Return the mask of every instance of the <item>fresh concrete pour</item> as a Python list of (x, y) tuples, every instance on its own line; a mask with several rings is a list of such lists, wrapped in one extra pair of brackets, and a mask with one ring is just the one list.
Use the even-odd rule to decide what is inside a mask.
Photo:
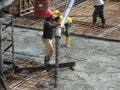
[[(65, 48), (65, 37), (63, 34), (62, 37), (60, 41), (60, 62), (65, 62), (74, 61), (76, 62), (76, 66), (74, 68), (75, 70), (73, 71), (66, 69), (59, 70), (59, 75), (58, 88), (54, 88), (53, 86), (48, 87), (43, 90), (119, 90), (120, 88), (120, 43), (118, 42), (113, 42), (98, 40), (80, 37), (78, 36), (71, 36), (71, 47), (67, 48), (66, 46)], [(44, 53), (44, 46), (41, 40), (42, 34), (42, 32), (40, 31), (31, 30), (29, 29), (15, 28), (14, 32), (15, 32), (14, 36), (15, 42), (15, 52), (16, 52), (15, 56), (16, 60), (20, 59), (21, 58), (28, 58), (30, 59), (39, 61), (43, 63)], [(54, 63), (54, 55), (53, 57), (50, 63)]]

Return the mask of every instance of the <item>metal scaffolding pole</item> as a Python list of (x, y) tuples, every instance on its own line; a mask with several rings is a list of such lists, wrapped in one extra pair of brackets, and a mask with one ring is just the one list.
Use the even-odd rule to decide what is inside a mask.
[(0, 20), (0, 74), (3, 74), (3, 65), (2, 52), (2, 48), (1, 50), (2, 44), (2, 38), (1, 34), (2, 28), (2, 22)]
[[(13, 22), (13, 16), (8, 14), (3, 14), (2, 16), (1, 14), (0, 21), (0, 87), (4, 89), (2, 90), (10, 90), (10, 89), (7, 82), (6, 78), (4, 74), (5, 69), (4, 66), (4, 59), (3, 61), (4, 52), (7, 51), (11, 46), (12, 48), (12, 53), (11, 56), (12, 54), (11, 60), (12, 58), (12, 63), (10, 64), (13, 64), (14, 58), (14, 40), (13, 36), (14, 30), (12, 29), (14, 29), (13, 24), (12, 20)], [(11, 41), (10, 39), (10, 45), (4, 45), (4, 38), (7, 38), (5, 35), (5, 37), (3, 36), (3, 32), (7, 34), (9, 36), (10, 36)], [(10, 25), (11, 27), (10, 26), (11, 30), (9, 29), (8, 31), (7, 29)], [(8, 23), (8, 22), (10, 23), (6, 25), (3, 23)]]

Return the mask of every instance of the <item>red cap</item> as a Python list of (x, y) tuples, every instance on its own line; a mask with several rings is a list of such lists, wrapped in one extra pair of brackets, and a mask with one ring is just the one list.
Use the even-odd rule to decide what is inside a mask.
[(51, 18), (53, 14), (51, 10), (49, 9), (48, 9), (45, 14), (45, 18)]

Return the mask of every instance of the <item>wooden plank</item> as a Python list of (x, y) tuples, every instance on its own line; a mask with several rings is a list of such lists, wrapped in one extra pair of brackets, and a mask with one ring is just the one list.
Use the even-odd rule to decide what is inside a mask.
[(30, 13), (33, 12), (34, 7), (33, 6), (31, 1), (29, 0), (20, 0), (19, 3), (20, 13), (19, 11), (19, 16), (22, 16)]

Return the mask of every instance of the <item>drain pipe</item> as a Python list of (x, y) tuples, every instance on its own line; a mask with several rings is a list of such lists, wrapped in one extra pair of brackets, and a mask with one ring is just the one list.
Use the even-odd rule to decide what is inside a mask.
[(60, 44), (59, 46), (61, 36), (62, 28), (63, 28), (67, 18), (70, 13), (71, 10), (75, 1), (76, 0), (70, 0), (68, 7), (62, 20), (60, 26), (56, 28), (55, 35), (56, 35), (55, 38), (55, 71), (54, 75), (55, 81), (54, 87), (57, 88), (58, 75), (59, 61), (59, 50), (60, 46), (59, 48)]

